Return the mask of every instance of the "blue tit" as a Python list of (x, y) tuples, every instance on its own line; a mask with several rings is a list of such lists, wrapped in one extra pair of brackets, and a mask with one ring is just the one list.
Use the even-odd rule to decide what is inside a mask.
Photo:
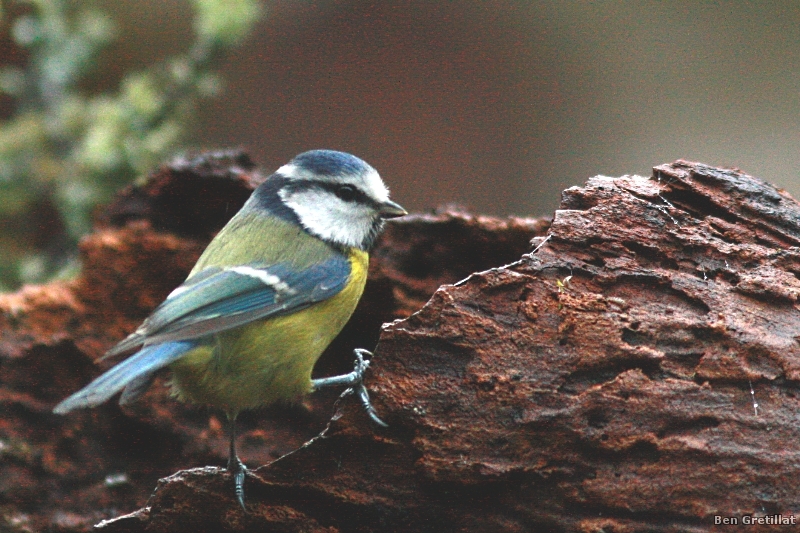
[(170, 368), (173, 394), (182, 401), (212, 406), (225, 412), (230, 423), (230, 452), (227, 470), (233, 475), (237, 500), (243, 508), (245, 467), (236, 454), (235, 418), (240, 411), (292, 400), (325, 385), (349, 385), (358, 388), (364, 406), (371, 410), (361, 378), (367, 365), (357, 350), (356, 369), (350, 374), (312, 381), (311, 374), (317, 359), (350, 318), (362, 294), (368, 271), (368, 253), (387, 220), (407, 214), (401, 206), (389, 199), (389, 192), (375, 169), (354, 155), (328, 150), (314, 150), (300, 154), (280, 168), (255, 190), (243, 207), (211, 241), (184, 282), (129, 336), (107, 352), (106, 357), (137, 351), (53, 408), (59, 414), (103, 403), (121, 390), (120, 405), (132, 402), (146, 390), (159, 370)]

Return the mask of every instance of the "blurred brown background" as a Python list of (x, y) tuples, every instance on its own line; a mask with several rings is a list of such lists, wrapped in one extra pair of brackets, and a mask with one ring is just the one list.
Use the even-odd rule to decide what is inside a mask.
[[(726, 2), (661, 1), (548, 2), (503, 0), (452, 2), (388, 1), (265, 1), (266, 17), (246, 45), (224, 58), (225, 94), (205, 106), (198, 138), (200, 147), (244, 146), (270, 171), (303, 149), (326, 147), (349, 151), (366, 159), (382, 173), (397, 200), (410, 209), (423, 210), (445, 202), (459, 202), (486, 214), (549, 214), (558, 204), (561, 190), (596, 174), (617, 175), (635, 173), (649, 175), (651, 166), (683, 157), (721, 166), (736, 166), (800, 195), (800, 1)], [(106, 71), (112, 80), (115, 69), (146, 64), (186, 44), (190, 34), (190, 7), (181, 0), (105, 0), (104, 5), (122, 24), (122, 42), (110, 52)]]

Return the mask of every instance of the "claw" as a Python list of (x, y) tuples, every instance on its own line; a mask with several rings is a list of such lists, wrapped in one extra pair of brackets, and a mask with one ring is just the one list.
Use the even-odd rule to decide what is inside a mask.
[(377, 414), (377, 412), (372, 405), (366, 388), (363, 384), (359, 384), (356, 388), (356, 393), (364, 408), (367, 414), (373, 422), (382, 427), (388, 427), (388, 424), (383, 421)]
[(227, 467), (228, 472), (232, 475), (234, 482), (235, 495), (238, 502), (242, 509), (246, 512), (244, 500), (244, 483), (247, 469), (244, 463), (238, 457), (236, 450), (236, 415), (228, 414), (229, 424), (230, 440), (229, 455)]
[(229, 460), (228, 469), (229, 473), (233, 476), (236, 499), (243, 510), (246, 511), (244, 500), (244, 483), (247, 469), (243, 462), (236, 457), (234, 461)]
[(354, 362), (354, 370), (347, 374), (312, 380), (313, 391), (326, 387), (342, 385), (350, 387), (343, 394), (343, 396), (350, 394), (355, 393), (371, 420), (382, 427), (389, 427), (386, 423), (379, 418), (376, 411), (372, 405), (368, 394), (363, 382), (364, 375), (370, 364), (369, 360), (364, 358), (365, 354), (372, 356), (372, 353), (365, 349), (357, 348), (354, 351), (356, 358)]

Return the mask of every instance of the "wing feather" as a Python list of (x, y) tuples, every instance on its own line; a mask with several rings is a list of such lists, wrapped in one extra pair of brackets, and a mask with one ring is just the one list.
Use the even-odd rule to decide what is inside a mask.
[(292, 313), (334, 296), (344, 288), (350, 275), (350, 263), (346, 257), (337, 254), (329, 259), (302, 270), (296, 270), (287, 264), (265, 266), (254, 264), (224, 269), (210, 268), (197, 273), (172, 293), (134, 333), (109, 351), (106, 358), (143, 345), (195, 339), (237, 327), (256, 320)]

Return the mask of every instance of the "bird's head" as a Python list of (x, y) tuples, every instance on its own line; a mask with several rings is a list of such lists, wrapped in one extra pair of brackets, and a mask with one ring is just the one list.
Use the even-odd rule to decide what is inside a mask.
[(337, 246), (352, 247), (369, 250), (382, 229), (385, 220), (408, 214), (401, 206), (389, 199), (389, 192), (376, 170), (364, 161), (350, 154), (331, 150), (312, 150), (299, 155), (280, 168), (261, 186), (264, 190), (264, 200), (268, 200), (270, 210), (292, 218), (311, 234)]

